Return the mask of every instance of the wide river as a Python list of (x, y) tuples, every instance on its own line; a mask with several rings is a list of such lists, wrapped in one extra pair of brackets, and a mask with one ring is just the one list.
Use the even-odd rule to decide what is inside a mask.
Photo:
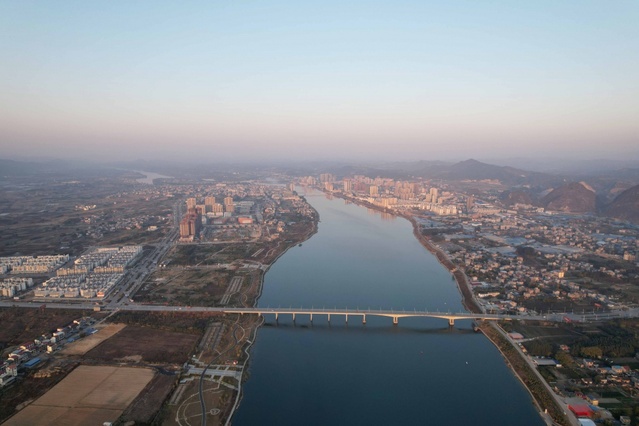
[[(251, 351), (249, 378), (243, 388), (244, 396), (233, 419), (233, 425), (479, 425), (539, 426), (544, 424), (525, 388), (507, 367), (500, 353), (483, 335), (472, 332), (470, 321), (458, 321), (452, 329), (441, 319), (401, 319), (396, 327), (390, 318), (367, 317), (367, 325), (354, 316), (346, 325), (343, 317), (332, 317), (329, 325), (326, 318), (315, 316), (312, 325), (307, 317), (298, 316), (294, 324), (290, 317), (280, 316), (278, 325), (272, 316), (259, 331)], [(410, 222), (359, 207), (339, 199), (328, 199), (322, 192), (306, 192), (305, 197), (320, 214), (319, 232), (301, 246), (290, 250), (276, 262), (266, 275), (259, 306), (420, 309), (458, 312), (463, 310), (458, 290), (448, 271), (414, 238)]]

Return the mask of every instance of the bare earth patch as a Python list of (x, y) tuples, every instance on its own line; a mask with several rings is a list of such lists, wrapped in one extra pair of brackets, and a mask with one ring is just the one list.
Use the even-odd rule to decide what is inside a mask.
[(130, 325), (86, 354), (86, 357), (110, 362), (115, 361), (121, 361), (126, 358), (133, 360), (143, 360), (150, 363), (175, 364), (181, 364), (186, 361), (201, 335), (184, 333)]
[(8, 420), (5, 425), (9, 426), (26, 425), (40, 426), (59, 425), (79, 426), (87, 424), (101, 424), (108, 421), (114, 422), (153, 378), (154, 373), (151, 369), (126, 367), (94, 366), (80, 366), (47, 393)]
[(73, 342), (60, 351), (61, 354), (68, 355), (83, 355), (101, 343), (114, 335), (126, 327), (126, 324), (110, 324), (105, 326), (96, 326), (98, 332), (94, 334)]

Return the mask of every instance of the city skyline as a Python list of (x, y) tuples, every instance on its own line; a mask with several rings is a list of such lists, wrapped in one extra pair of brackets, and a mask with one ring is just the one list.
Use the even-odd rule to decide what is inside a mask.
[(5, 157), (35, 156), (78, 159), (125, 160), (134, 158), (225, 161), (342, 159), (395, 160), (565, 156), (584, 159), (601, 158), (626, 159), (639, 157), (637, 111), (639, 95), (639, 58), (631, 53), (639, 49), (639, 3), (628, 1), (603, 4), (596, 2), (540, 2), (518, 5), (459, 2), (384, 2), (300, 4), (279, 0), (265, 4), (254, 2), (225, 4), (193, 3), (187, 6), (167, 3), (51, 4), (0, 3), (0, 94), (0, 146)]

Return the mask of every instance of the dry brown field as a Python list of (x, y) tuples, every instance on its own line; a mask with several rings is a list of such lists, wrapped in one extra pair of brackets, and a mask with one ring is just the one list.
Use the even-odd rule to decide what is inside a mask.
[(227, 288), (234, 271), (208, 269), (203, 267), (191, 269), (173, 268), (160, 269), (154, 272), (146, 282), (144, 286), (135, 296), (136, 302), (162, 303), (169, 303), (173, 305), (195, 305), (214, 306), (219, 303)]
[(87, 353), (85, 357), (107, 361), (122, 360), (143, 360), (151, 363), (174, 364), (181, 364), (185, 362), (201, 336), (197, 334), (190, 334), (137, 326), (128, 326)]
[(80, 366), (48, 392), (8, 420), (4, 425), (11, 426), (27, 425), (40, 426), (58, 425), (73, 426), (79, 426), (89, 424), (101, 424), (108, 421), (114, 422), (153, 378), (154, 373), (151, 369), (123, 367), (99, 366)]
[(162, 405), (173, 389), (178, 379), (177, 375), (156, 374), (153, 379), (142, 392), (138, 398), (129, 406), (121, 416), (120, 421), (124, 423), (131, 421), (136, 422), (136, 424), (152, 424), (155, 418), (161, 410)]
[(114, 335), (126, 327), (126, 324), (110, 324), (106, 325), (98, 325), (95, 327), (98, 331), (97, 333), (93, 334), (67, 345), (67, 346), (59, 352), (64, 355), (83, 355), (101, 343)]

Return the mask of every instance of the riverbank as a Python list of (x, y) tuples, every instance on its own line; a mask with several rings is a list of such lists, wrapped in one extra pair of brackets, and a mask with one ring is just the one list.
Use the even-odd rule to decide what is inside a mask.
[(552, 390), (540, 374), (530, 363), (515, 345), (505, 336), (505, 332), (499, 328), (499, 325), (491, 322), (485, 322), (479, 326), (483, 333), (501, 353), (510, 369), (512, 370), (531, 395), (535, 404), (543, 417), (550, 416), (555, 425), (568, 426), (574, 426), (578, 424), (575, 418), (567, 413)]

